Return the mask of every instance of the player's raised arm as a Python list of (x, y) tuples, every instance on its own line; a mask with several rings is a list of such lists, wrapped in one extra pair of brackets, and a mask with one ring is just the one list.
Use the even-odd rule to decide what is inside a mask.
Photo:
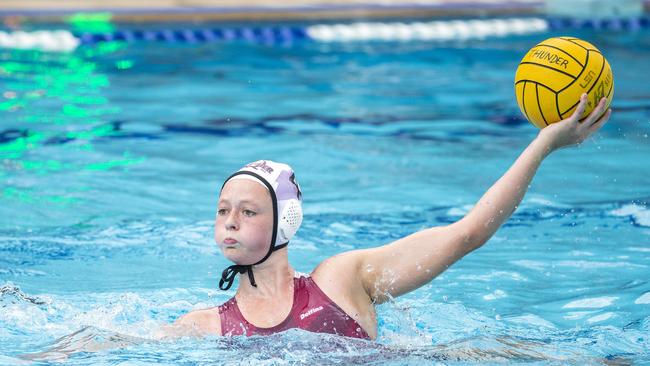
[(463, 256), (483, 245), (497, 230), (515, 210), (521, 201), (541, 161), (551, 152), (562, 147), (576, 144), (581, 142), (598, 129), (608, 120), (611, 110), (605, 112), (606, 105), (604, 98), (584, 122), (580, 123), (579, 118), (583, 113), (587, 102), (586, 94), (581, 97), (580, 104), (571, 117), (542, 129), (537, 136), (502, 177), (487, 191), (467, 215), (457, 222), (447, 226), (430, 228), (411, 235), (384, 246), (350, 253), (355, 259), (357, 277), (368, 294), (374, 301), (380, 303), (386, 300), (388, 295), (397, 296), (413, 290), (427, 283)]

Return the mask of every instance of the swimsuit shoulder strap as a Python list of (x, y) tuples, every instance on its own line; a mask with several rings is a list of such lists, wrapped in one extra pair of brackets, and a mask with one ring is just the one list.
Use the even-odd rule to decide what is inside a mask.
[(218, 311), (221, 323), (222, 335), (247, 335), (250, 333), (249, 329), (251, 325), (243, 316), (239, 308), (235, 297), (233, 297), (218, 307)]

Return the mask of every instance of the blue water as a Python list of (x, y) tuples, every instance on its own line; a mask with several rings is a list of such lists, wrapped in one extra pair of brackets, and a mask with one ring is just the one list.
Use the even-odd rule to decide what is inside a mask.
[(66, 54), (0, 50), (0, 351), (0, 364), (20, 363), (19, 355), (50, 350), (86, 350), (68, 357), (69, 364), (114, 364), (129, 360), (135, 364), (321, 364), (524, 363), (547, 364), (601, 364), (604, 359), (641, 364), (650, 359), (650, 175), (648, 170), (650, 121), (649, 33), (571, 33), (597, 45), (609, 60), (616, 78), (612, 120), (593, 138), (578, 148), (560, 150), (545, 161), (518, 211), (487, 244), (417, 291), (378, 307), (379, 340), (367, 342), (293, 330), (273, 337), (185, 339), (163, 342), (153, 341), (155, 330), (188, 311), (221, 304), (235, 293), (218, 291), (218, 275), (229, 264), (219, 253), (212, 238), (215, 203), (222, 180), (246, 162), (264, 158), (287, 162), (295, 168), (304, 193), (305, 222), (290, 246), (290, 261), (297, 270), (309, 273), (321, 260), (344, 251), (381, 245), (426, 227), (450, 223), (462, 217), (535, 136), (537, 130), (520, 116), (513, 90), (514, 71), (524, 52), (539, 41), (556, 34), (452, 43), (259, 46), (243, 44), (180, 45), (111, 43)]

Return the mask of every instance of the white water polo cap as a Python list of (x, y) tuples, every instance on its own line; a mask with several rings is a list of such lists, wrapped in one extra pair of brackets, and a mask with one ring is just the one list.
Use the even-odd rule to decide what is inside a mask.
[(293, 170), (289, 165), (266, 160), (261, 160), (249, 164), (240, 169), (227, 180), (228, 181), (235, 179), (245, 179), (257, 182), (269, 190), (272, 198), (274, 193), (277, 204), (276, 213), (278, 221), (273, 247), (287, 243), (295, 234), (301, 225), (303, 216), (302, 211), (302, 194), (299, 185), (295, 179), (295, 175)]
[(246, 265), (237, 265), (230, 266), (223, 271), (219, 286), (224, 291), (231, 287), (237, 273), (248, 273), (249, 280), (254, 287), (256, 286), (251, 266), (262, 263), (269, 258), (273, 251), (283, 248), (288, 245), (289, 240), (295, 235), (302, 222), (302, 194), (293, 170), (289, 165), (268, 160), (259, 160), (243, 167), (229, 177), (224, 183), (237, 179), (252, 180), (264, 186), (270, 194), (274, 211), (273, 233), (267, 254), (258, 262)]

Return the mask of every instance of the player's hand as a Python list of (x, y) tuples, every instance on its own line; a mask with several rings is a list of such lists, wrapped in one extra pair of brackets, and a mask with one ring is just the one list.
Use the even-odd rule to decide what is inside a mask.
[(579, 119), (583, 114), (587, 104), (587, 94), (582, 94), (579, 104), (573, 114), (569, 117), (561, 121), (552, 124), (542, 129), (537, 137), (542, 139), (549, 148), (549, 152), (560, 148), (577, 144), (582, 142), (598, 130), (609, 120), (611, 113), (611, 108), (605, 112), (606, 104), (606, 98), (602, 98), (599, 103), (584, 121), (580, 123)]

